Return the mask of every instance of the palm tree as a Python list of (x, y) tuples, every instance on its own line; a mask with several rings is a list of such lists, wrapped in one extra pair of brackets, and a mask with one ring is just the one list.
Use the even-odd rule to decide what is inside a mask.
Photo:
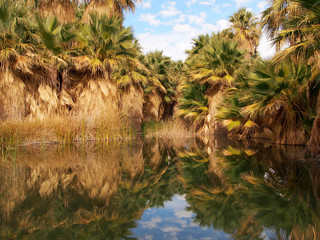
[(176, 103), (176, 89), (180, 76), (180, 71), (182, 64), (177, 63), (172, 61), (169, 57), (163, 55), (163, 52), (159, 51), (155, 51), (147, 54), (142, 60), (150, 72), (149, 79), (150, 79), (149, 84), (144, 86), (145, 97), (144, 114), (145, 118), (151, 120), (160, 120), (172, 116), (174, 107)]
[(1, 86), (1, 105), (3, 106), (0, 111), (0, 119), (22, 119), (28, 114), (28, 104), (26, 104), (26, 100), (28, 94), (25, 82), (29, 79), (32, 79), (35, 75), (33, 70), (39, 57), (36, 50), (36, 45), (39, 43), (37, 33), (37, 27), (33, 22), (33, 17), (30, 13), (30, 7), (26, 6), (23, 2), (13, 1), (1, 1), (0, 4), (0, 64), (1, 68), (0, 72)]
[(148, 79), (146, 76), (149, 72), (145, 65), (141, 63), (138, 57), (141, 52), (139, 44), (135, 41), (134, 47), (136, 50), (135, 57), (129, 58), (119, 66), (115, 70), (111, 78), (117, 81), (118, 87), (121, 91), (120, 93), (121, 97), (122, 110), (125, 116), (127, 116), (128, 120), (133, 128), (137, 131), (141, 131), (141, 129), (143, 118), (143, 98), (144, 100), (143, 91), (143, 85), (148, 85)]
[(134, 58), (136, 54), (136, 50), (134, 42), (133, 34), (130, 28), (123, 28), (123, 18), (102, 16), (91, 15), (91, 24), (83, 25), (78, 36), (79, 45), (78, 56), (73, 59), (74, 69), (70, 76), (72, 81), (71, 91), (77, 98), (77, 106), (81, 112), (86, 112), (96, 110), (97, 113), (108, 112), (108, 107), (115, 113), (119, 103), (118, 97), (118, 93), (116, 81), (111, 78), (114, 71), (129, 63), (134, 64), (136, 60)]
[[(270, 38), (273, 39), (277, 37), (280, 30), (287, 28), (286, 27), (287, 22), (291, 20), (293, 18), (302, 14), (302, 9), (299, 3), (289, 0), (275, 0), (271, 2), (271, 6), (265, 10), (262, 14), (262, 19), (261, 21), (262, 27), (266, 29), (268, 33)], [(279, 50), (282, 45), (286, 43), (287, 38), (285, 41), (278, 42), (277, 46), (277, 50)], [(293, 40), (294, 43), (294, 39), (290, 39)]]
[(240, 47), (243, 47), (248, 53), (248, 58), (249, 58), (256, 55), (257, 53), (257, 48), (258, 46), (261, 33), (260, 27), (256, 17), (255, 18), (252, 12), (246, 10), (246, 8), (241, 8), (228, 19), (232, 23), (231, 27), (235, 33), (235, 38), (239, 41), (240, 45)]
[(206, 84), (202, 85), (197, 83), (186, 83), (182, 84), (181, 91), (182, 96), (179, 100), (179, 109), (177, 113), (177, 116), (181, 117), (190, 121), (190, 123), (194, 123), (196, 132), (204, 123), (209, 111), (208, 99), (205, 94), (208, 89), (208, 85)]
[(75, 26), (72, 24), (65, 24), (61, 25), (55, 17), (43, 18), (36, 14), (36, 19), (38, 27), (38, 33), (41, 39), (41, 45), (38, 47), (41, 48), (41, 54), (48, 67), (57, 70), (53, 77), (55, 80), (56, 86), (54, 86), (54, 90), (58, 93), (60, 112), (63, 113), (67, 113), (74, 107), (74, 103), (66, 87), (68, 76), (68, 72), (70, 69), (70, 60), (72, 49), (72, 45), (74, 44), (74, 40), (76, 36), (75, 31)]
[(306, 134), (310, 129), (310, 124), (314, 118), (315, 110), (311, 103), (313, 102), (312, 98), (318, 98), (317, 88), (313, 89), (309, 83), (311, 72), (310, 67), (301, 62), (297, 65), (288, 61), (283, 62), (276, 67), (271, 67), (265, 63), (255, 68), (248, 78), (250, 87), (249, 91), (245, 92), (241, 100), (246, 106), (241, 109), (242, 114), (249, 120), (255, 121), (260, 119), (263, 115), (264, 125), (270, 127), (274, 132), (275, 141), (280, 143), (295, 144), (304, 144), (306, 140)]
[(285, 25), (282, 29), (278, 31), (274, 39), (274, 43), (279, 44), (287, 40), (291, 45), (278, 53), (275, 59), (276, 64), (277, 63), (290, 56), (293, 59), (305, 59), (309, 63), (314, 65), (316, 74), (320, 73), (319, 72), (319, 63), (318, 59), (319, 51), (319, 38), (320, 34), (318, 26), (320, 24), (319, 19), (320, 14), (319, 13), (320, 8), (318, 2), (314, 1), (294, 1), (291, 5), (296, 5), (298, 4), (301, 10), (298, 15), (292, 16), (287, 20)]
[[(277, 64), (289, 57), (295, 62), (303, 59), (312, 66), (313, 72), (311, 78), (310, 76), (309, 84), (315, 86), (317, 85), (319, 73), (319, 34), (318, 28), (319, 22), (319, 2), (311, 0), (295, 0), (293, 1), (283, 0), (273, 1), (271, 7), (266, 10), (263, 17), (264, 26), (270, 31), (271, 35), (274, 39), (274, 42), (279, 46), (285, 42), (289, 42), (289, 47), (279, 52), (274, 59), (275, 64)], [(320, 115), (317, 109), (318, 114), (314, 124), (309, 143), (310, 148), (314, 153), (318, 153), (320, 148), (320, 141), (318, 136), (319, 128), (318, 120)]]
[(199, 35), (197, 38), (193, 39), (193, 48), (191, 50), (187, 50), (186, 53), (188, 54), (188, 58), (194, 57), (195, 55), (200, 54), (201, 50), (205, 47), (210, 43), (210, 37), (207, 33), (206, 35)]
[[(200, 113), (202, 121), (204, 117), (203, 113), (208, 114), (203, 122), (203, 127), (198, 129), (202, 132), (214, 134), (222, 133), (224, 129), (215, 119), (217, 111), (217, 106), (222, 102), (225, 89), (234, 86), (234, 81), (238, 71), (243, 61), (244, 56), (242, 52), (237, 49), (238, 44), (232, 40), (219, 34), (216, 35), (213, 35), (209, 38), (200, 36), (199, 41), (195, 41), (194, 52), (193, 50), (189, 51), (190, 54), (186, 62), (186, 69), (188, 82), (194, 82), (194, 83), (206, 86), (206, 92), (204, 93), (208, 99), (208, 106), (204, 106), (208, 109)], [(199, 117), (193, 116), (197, 119)], [(203, 105), (198, 107), (204, 107)], [(194, 115), (197, 112), (193, 112)]]
[(214, 88), (219, 88), (233, 85), (234, 78), (238, 69), (242, 65), (243, 56), (242, 52), (237, 49), (238, 44), (228, 39), (222, 39), (217, 35), (213, 35), (209, 44), (203, 49), (199, 55), (195, 57), (195, 64), (190, 70), (189, 74), (192, 80), (201, 84), (207, 83)]

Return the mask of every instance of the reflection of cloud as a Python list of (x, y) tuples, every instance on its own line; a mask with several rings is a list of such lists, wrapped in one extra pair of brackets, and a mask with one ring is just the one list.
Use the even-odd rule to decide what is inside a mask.
[(200, 239), (202, 240), (213, 240), (213, 238), (208, 236), (209, 237), (204, 237)]
[(190, 235), (191, 236), (188, 236), (187, 240), (197, 240), (194, 238)]
[(180, 224), (181, 228), (188, 228), (189, 227), (186, 220), (184, 220), (178, 219), (180, 220), (175, 221)]
[(153, 240), (153, 236), (152, 235), (148, 235), (146, 234), (144, 239), (149, 240)]
[(190, 227), (199, 227), (199, 224), (194, 222), (190, 222)]
[(176, 234), (176, 233), (181, 231), (183, 230), (176, 227), (168, 226), (160, 229), (162, 230), (162, 231), (167, 233)]
[(157, 223), (161, 223), (162, 221), (163, 220), (159, 217), (154, 217), (156, 218), (151, 218), (151, 220), (147, 222), (142, 222), (140, 223), (143, 229), (144, 228), (150, 229), (157, 228)]
[(179, 200), (184, 200), (185, 202), (185, 194), (183, 195), (178, 195), (175, 197)]
[(187, 202), (186, 204), (185, 198), (181, 197), (180, 198), (176, 197), (175, 197), (171, 200), (173, 201), (165, 202), (164, 204), (164, 208), (174, 210), (184, 210), (187, 206)]
[(181, 210), (177, 210), (179, 211), (175, 211), (175, 213), (174, 213), (176, 217), (181, 218), (190, 218), (192, 217), (192, 213), (191, 211)]

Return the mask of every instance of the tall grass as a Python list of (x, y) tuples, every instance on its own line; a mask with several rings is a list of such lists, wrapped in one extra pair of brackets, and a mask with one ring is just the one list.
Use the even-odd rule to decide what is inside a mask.
[(191, 138), (196, 136), (194, 130), (193, 132), (193, 128), (188, 128), (188, 125), (182, 120), (177, 118), (177, 119), (165, 121), (156, 122), (154, 121), (147, 122), (143, 124), (143, 135), (147, 138), (160, 138), (175, 146), (184, 146), (187, 140)]
[(144, 136), (149, 137), (186, 137), (190, 137), (193, 133), (188, 127), (186, 123), (185, 123), (181, 120), (177, 118), (177, 119), (165, 121), (156, 122), (154, 121), (145, 122), (143, 125), (143, 132)]
[(65, 144), (75, 142), (97, 141), (122, 140), (126, 140), (134, 137), (134, 132), (125, 121), (124, 119), (119, 116), (112, 116), (104, 114), (96, 116), (60, 116), (48, 117), (41, 120), (37, 119), (32, 119), (0, 122), (0, 146), (4, 147), (5, 146), (24, 145), (46, 143), (60, 143)]

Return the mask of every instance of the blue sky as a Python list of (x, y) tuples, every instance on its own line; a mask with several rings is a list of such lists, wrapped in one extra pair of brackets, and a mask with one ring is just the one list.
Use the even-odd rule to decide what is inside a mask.
[[(184, 1), (180, 0), (175, 1), (171, 0), (163, 1), (157, 0), (146, 0), (136, 4), (136, 9), (135, 13), (126, 14), (125, 25), (133, 28), (135, 35), (138, 39), (145, 53), (156, 50), (161, 50), (168, 56), (175, 60), (185, 60), (185, 50), (190, 49), (192, 45), (192, 39), (202, 34), (220, 31), (230, 26), (229, 17), (240, 8), (244, 7), (253, 12), (258, 16), (261, 11), (268, 7), (268, 2), (261, 0), (191, 0)], [(275, 49), (270, 49), (269, 42), (264, 33), (260, 43), (259, 52), (265, 58), (271, 56)]]

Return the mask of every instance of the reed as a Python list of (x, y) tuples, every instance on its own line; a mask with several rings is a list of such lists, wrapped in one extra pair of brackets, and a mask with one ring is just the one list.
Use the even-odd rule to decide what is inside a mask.
[(78, 142), (95, 141), (100, 142), (112, 140), (118, 140), (123, 141), (134, 137), (134, 132), (126, 125), (124, 119), (119, 115), (102, 114), (94, 116), (61, 116), (47, 117), (43, 119), (32, 119), (0, 122), (0, 146), (6, 146), (25, 145), (45, 143), (57, 143), (66, 144), (74, 142)]
[(187, 124), (182, 120), (177, 118), (177, 119), (165, 121), (155, 122), (156, 121), (147, 122), (143, 124), (143, 135), (147, 138), (159, 138), (163, 139), (169, 144), (174, 144), (175, 147), (180, 148), (178, 147), (183, 147), (187, 141), (191, 138), (196, 137), (196, 135), (192, 128), (188, 128)]
[(189, 130), (187, 124), (180, 119), (176, 118), (176, 119), (172, 120), (156, 122), (155, 121), (145, 122), (143, 126), (143, 132), (146, 137), (174, 137), (172, 136), (181, 137), (185, 137), (183, 136), (189, 137), (193, 135), (193, 132)]

